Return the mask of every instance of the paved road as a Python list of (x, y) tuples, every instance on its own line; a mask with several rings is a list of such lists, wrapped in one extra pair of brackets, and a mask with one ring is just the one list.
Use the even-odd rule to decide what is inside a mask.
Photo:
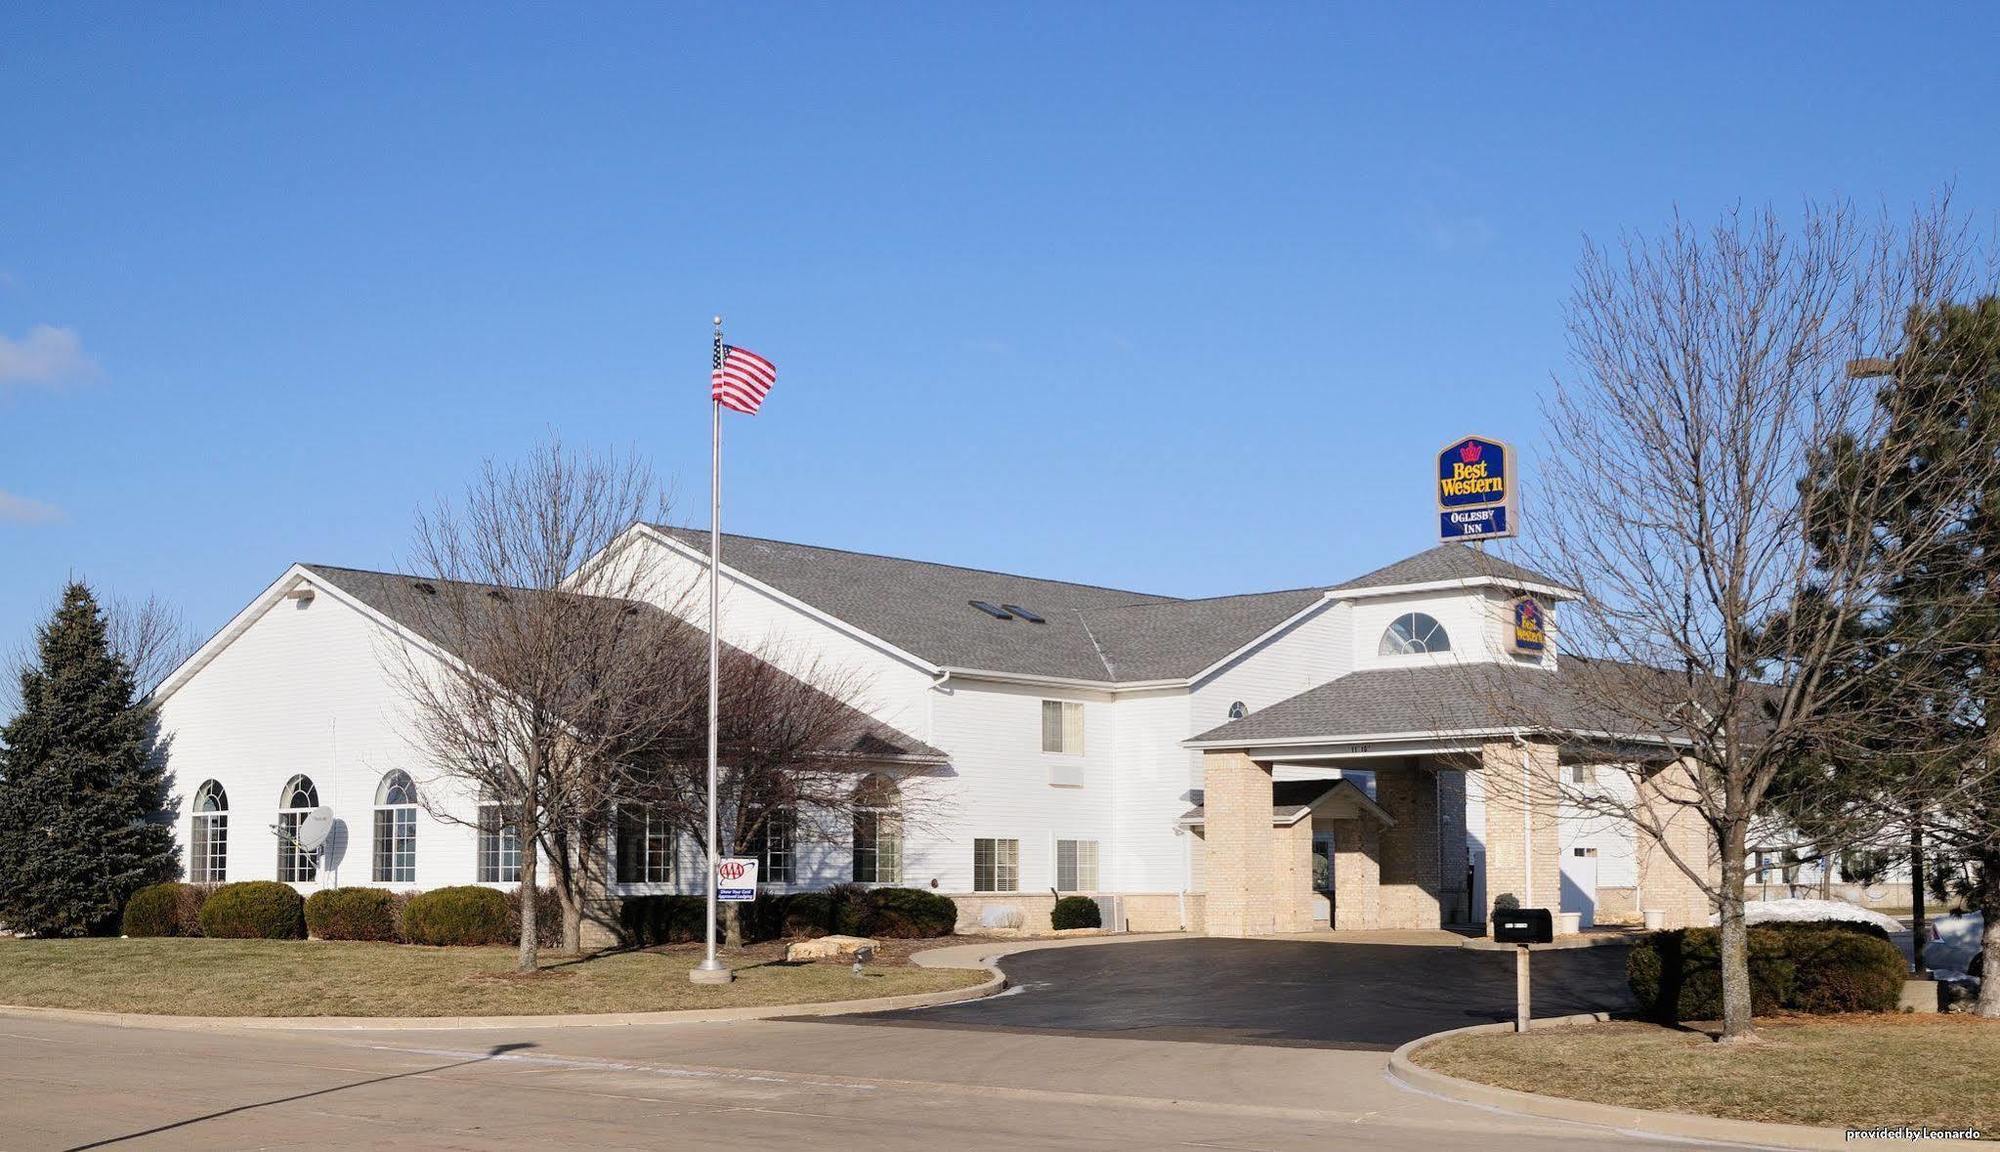
[[(1644, 1142), (1599, 1129), (1502, 1116), (1399, 1090), (1383, 1080), (1384, 1054), (1359, 1047), (1296, 1046), (1270, 1019), (1239, 1029), (1217, 1019), (1218, 998), (1205, 997), (1211, 1013), (1199, 1027), (1230, 1042), (1193, 1039), (1188, 1024), (1174, 1040), (1144, 1038), (1133, 1028), (863, 1027), (821, 1020), (536, 1030), (311, 1032), (169, 1031), (0, 1016), (0, 1149), (439, 1148), (865, 1148), (893, 1152), (946, 1148), (1318, 1150), (1338, 1146), (1396, 1150), (1646, 1147)], [(1190, 941), (1186, 957), (1129, 956), (1135, 980), (1156, 980), (1211, 951), (1224, 960), (1251, 956), (1229, 941)], [(1280, 955), (1267, 989), (1309, 1004), (1306, 990), (1288, 992), (1312, 966)], [(1400, 949), (1395, 969), (1420, 986), (1442, 972), (1417, 949)], [(1155, 946), (1121, 943), (1064, 951), (1109, 954)], [(1048, 953), (1010, 959), (1010, 967), (1040, 971)], [(1248, 1042), (1252, 1029), (1273, 1033), (1275, 1045)], [(1490, 982), (1477, 965), (1463, 971), (1481, 988)], [(1126, 1003), (1140, 994), (1136, 986), (1112, 989)], [(998, 1002), (1031, 1004), (1033, 991)], [(1162, 1002), (1181, 1013), (1185, 993)]]
[[(846, 1022), (902, 1026), (1030, 1030), (1079, 1035), (1385, 1051), (1425, 1034), (1514, 1017), (1515, 958), (1507, 953), (1455, 948), (1275, 940), (1196, 939), (1029, 951), (1000, 961), (1016, 991), (998, 998), (912, 1012), (845, 1017)], [(1537, 952), (1533, 958), (1535, 1014), (1547, 1016), (1629, 1008), (1622, 946)]]

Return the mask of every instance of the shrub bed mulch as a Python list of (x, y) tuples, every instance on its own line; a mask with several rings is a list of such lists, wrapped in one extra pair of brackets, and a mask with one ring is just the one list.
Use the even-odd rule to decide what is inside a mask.
[(685, 978), (702, 946), (575, 955), (545, 952), (536, 974), (514, 974), (515, 951), (509, 947), (438, 948), (371, 942), (178, 938), (137, 939), (0, 940), (0, 1004), (191, 1016), (422, 1016), (637, 1012), (824, 1002), (942, 991), (982, 983), (989, 974), (982, 970), (921, 968), (907, 963), (907, 956), (938, 941), (889, 942), (858, 978), (848, 962), (782, 963), (784, 944), (775, 941), (724, 956), (738, 977), (728, 985), (694, 985)]
[(1717, 1045), (1710, 1030), (1623, 1022), (1451, 1037), (1417, 1050), (1414, 1062), (1440, 1073), (1504, 1088), (1621, 1106), (1755, 1121), (1858, 1128), (1905, 1124), (1979, 1129), (1990, 1138), (2000, 1133), (2000, 1021), (1955, 1015), (1781, 1016), (1757, 1020), (1762, 1044)]

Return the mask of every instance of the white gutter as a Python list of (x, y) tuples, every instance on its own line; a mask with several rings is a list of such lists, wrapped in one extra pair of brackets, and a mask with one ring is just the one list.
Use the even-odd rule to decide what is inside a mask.
[[(1182, 746), (1193, 750), (1212, 749), (1230, 749), (1241, 750), (1349, 744), (1411, 742), (1445, 739), (1463, 739), (1488, 737), (1515, 740), (1541, 729), (1524, 727), (1326, 735), (1260, 740), (1184, 740)], [(1613, 733), (1606, 731), (1566, 731), (1567, 736), (1587, 739), (1677, 746), (1673, 741), (1657, 736)]]
[(1534, 581), (1516, 581), (1487, 576), (1458, 579), (1349, 589), (1336, 587), (1328, 592), (1331, 598), (1346, 600), (1363, 599), (1490, 587), (1536, 593), (1560, 600), (1583, 599), (1581, 591)]
[(1128, 692), (1189, 687), (1188, 679), (1168, 679), (1121, 682), (1046, 676), (953, 666), (940, 666), (939, 671), (966, 678), (1010, 683), (1089, 690), (1115, 694)]

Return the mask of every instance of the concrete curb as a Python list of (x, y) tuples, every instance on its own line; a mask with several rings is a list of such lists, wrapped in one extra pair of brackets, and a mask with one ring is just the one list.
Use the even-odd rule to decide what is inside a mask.
[[(175, 1031), (443, 1031), (521, 1028), (585, 1028), (759, 1020), (776, 1017), (825, 1016), (916, 1008), (969, 1001), (996, 994), (1007, 987), (1006, 977), (996, 969), (985, 982), (963, 988), (856, 1000), (652, 1012), (452, 1017), (203, 1017), (99, 1012), (69, 1009), (0, 1005), (0, 1017), (34, 1018)], [(937, 967), (978, 967), (982, 966), (943, 964)]]
[(1025, 938), (1014, 940), (984, 940), (970, 944), (950, 945), (911, 954), (911, 963), (923, 967), (958, 968), (995, 968), (995, 962), (1007, 956), (1034, 950), (1136, 943), (1190, 938), (1190, 934), (1182, 932), (1059, 937)]
[[(1418, 1038), (1399, 1047), (1391, 1055), (1387, 1077), (1399, 1086), (1422, 1093), (1505, 1112), (1604, 1127), (1623, 1132), (1670, 1137), (1701, 1142), (1788, 1149), (1826, 1149), (1852, 1146), (1843, 1129), (1735, 1120), (1682, 1113), (1644, 1110), (1516, 1091), (1457, 1078), (1418, 1066), (1409, 1058), (1417, 1049), (1445, 1038), (1461, 1035), (1514, 1031), (1514, 1024), (1503, 1022), (1454, 1029)], [(1535, 1020), (1535, 1026), (1564, 1026), (1608, 1021), (1608, 1013), (1591, 1013)]]

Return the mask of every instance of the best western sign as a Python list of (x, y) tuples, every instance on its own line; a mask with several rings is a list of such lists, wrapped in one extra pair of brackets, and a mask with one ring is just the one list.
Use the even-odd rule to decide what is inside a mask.
[(1439, 454), (1437, 488), (1440, 539), (1461, 541), (1514, 536), (1518, 530), (1515, 521), (1515, 481), (1511, 449), (1503, 442), (1473, 435), (1448, 444)]
[(1514, 601), (1512, 608), (1512, 626), (1509, 648), (1516, 653), (1526, 655), (1540, 655), (1546, 648), (1545, 610), (1537, 600), (1531, 597), (1523, 597)]

